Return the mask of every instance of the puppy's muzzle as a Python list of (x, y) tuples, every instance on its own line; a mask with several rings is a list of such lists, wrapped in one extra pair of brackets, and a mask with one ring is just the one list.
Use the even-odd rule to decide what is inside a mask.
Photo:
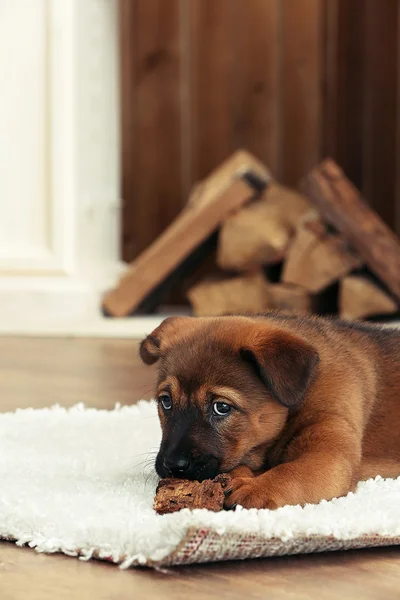
[(174, 477), (202, 481), (206, 479), (212, 479), (219, 473), (219, 462), (216, 457), (209, 455), (194, 457), (190, 454), (165, 454), (160, 452), (157, 457), (156, 462), (156, 471), (161, 478), (170, 477)]

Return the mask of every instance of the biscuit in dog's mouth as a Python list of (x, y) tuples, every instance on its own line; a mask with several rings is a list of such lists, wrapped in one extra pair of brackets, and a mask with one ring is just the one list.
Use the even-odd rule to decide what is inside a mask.
[(155, 511), (159, 514), (165, 514), (175, 512), (185, 508), (194, 509), (198, 508), (207, 509), (214, 512), (222, 511), (224, 505), (225, 493), (224, 491), (232, 479), (228, 474), (221, 474), (212, 480), (208, 479), (201, 482), (175, 478), (167, 478), (160, 480), (157, 488), (153, 506)]

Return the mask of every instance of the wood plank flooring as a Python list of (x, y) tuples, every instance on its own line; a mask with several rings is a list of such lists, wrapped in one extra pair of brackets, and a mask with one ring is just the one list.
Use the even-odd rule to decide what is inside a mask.
[[(75, 598), (79, 600), (123, 600), (127, 599), (204, 600), (222, 599), (317, 600), (393, 600), (400, 599), (400, 548), (392, 548), (251, 561), (187, 567), (160, 572), (144, 569), (121, 572), (117, 567), (97, 561), (84, 562), (61, 555), (40, 555), (28, 548), (17, 548), (14, 544), (2, 542), (0, 546), (0, 600), (59, 600)], [(116, 402), (131, 404), (142, 397), (150, 398), (155, 374), (153, 369), (141, 366), (137, 354), (137, 343), (128, 340), (42, 339), (0, 338), (0, 411), (12, 410), (18, 407), (40, 407), (58, 403), (67, 406), (80, 402), (99, 408), (112, 408)]]

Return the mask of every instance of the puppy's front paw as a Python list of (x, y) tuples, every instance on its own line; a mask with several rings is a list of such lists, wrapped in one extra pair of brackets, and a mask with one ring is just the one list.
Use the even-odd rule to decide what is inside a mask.
[(254, 472), (247, 466), (241, 465), (229, 472), (229, 474), (233, 479), (238, 478), (251, 478), (255, 477), (255, 476)]
[(238, 505), (240, 505), (247, 509), (253, 508), (262, 509), (276, 509), (282, 505), (276, 498), (275, 500), (265, 487), (261, 485), (257, 478), (237, 477), (231, 481), (228, 491), (226, 489), (225, 508), (230, 509)]

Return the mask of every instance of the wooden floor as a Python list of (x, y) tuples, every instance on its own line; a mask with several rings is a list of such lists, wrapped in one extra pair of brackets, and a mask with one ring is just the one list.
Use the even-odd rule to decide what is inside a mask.
[[(40, 555), (30, 549), (17, 547), (9, 543), (0, 543), (0, 600), (58, 600), (76, 598), (80, 600), (116, 600), (154, 598), (181, 600), (188, 599), (274, 599), (295, 600), (311, 599), (326, 600), (341, 599), (396, 600), (400, 598), (400, 549), (394, 548), (389, 549), (282, 558), (181, 568), (162, 573), (149, 570), (132, 570), (121, 572), (116, 566), (94, 561), (87, 563), (61, 555)], [(141, 367), (137, 357), (137, 344), (126, 340), (113, 341), (107, 340), (8, 339), (0, 338), (0, 411), (29, 406), (40, 407), (58, 402), (67, 406), (81, 401), (93, 407), (112, 408), (116, 402), (132, 403), (142, 397), (150, 397), (154, 376), (152, 369)]]

